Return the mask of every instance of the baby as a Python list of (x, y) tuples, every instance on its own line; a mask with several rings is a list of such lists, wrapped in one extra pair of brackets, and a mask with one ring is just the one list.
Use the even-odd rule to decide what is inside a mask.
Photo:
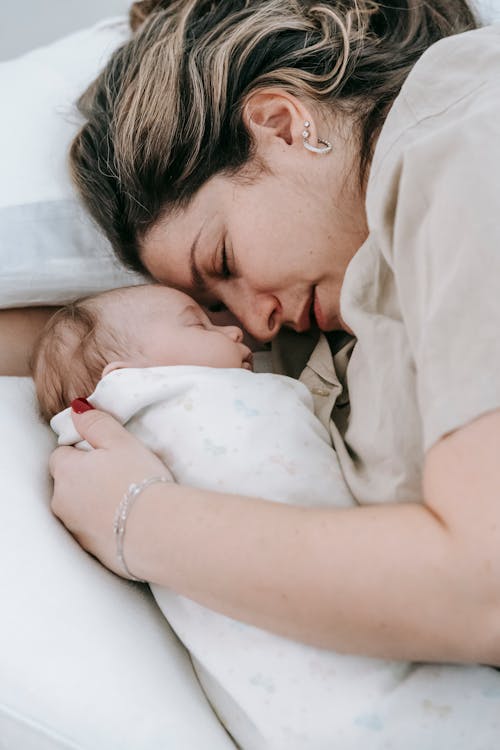
[(198, 304), (184, 293), (158, 285), (142, 285), (113, 290), (67, 305), (54, 314), (46, 326), (33, 355), (32, 370), (42, 416), (48, 421), (57, 413), (67, 407), (74, 398), (92, 393), (100, 380), (115, 369), (176, 365), (194, 365), (221, 368), (235, 368), (252, 369), (252, 352), (242, 341), (243, 337), (241, 330), (235, 326), (215, 326)]
[(331, 504), (352, 505), (352, 498), (344, 483), (328, 433), (314, 415), (312, 397), (304, 385), (286, 376), (252, 372), (253, 353), (243, 342), (240, 327), (215, 325), (195, 300), (177, 290), (158, 285), (142, 285), (106, 292), (61, 308), (46, 324), (34, 353), (32, 369), (41, 412), (59, 436), (60, 445), (80, 442), (70, 417), (69, 402), (84, 394), (94, 406), (109, 412), (160, 456), (179, 482), (193, 486), (261, 496), (275, 500), (320, 505)]
[[(349, 507), (355, 503), (345, 484), (328, 434), (314, 414), (312, 396), (302, 383), (283, 376), (252, 372), (252, 356), (237, 326), (215, 326), (196, 302), (181, 292), (161, 286), (148, 285), (107, 292), (63, 308), (52, 317), (41, 336), (32, 363), (41, 412), (59, 436), (59, 443), (90, 449), (75, 430), (68, 405), (75, 397), (87, 396), (95, 406), (109, 412), (161, 457), (178, 482), (196, 487), (260, 497), (280, 502)], [(434, 704), (449, 706), (453, 720), (468, 715), (469, 692), (463, 690), (462, 675), (451, 667), (420, 665), (343, 655), (294, 642), (224, 616), (154, 584), (150, 587), (160, 608), (191, 656), (192, 662), (207, 697), (238, 745), (249, 750), (329, 750), (339, 737), (342, 747), (355, 749), (367, 747), (367, 729), (375, 716), (393, 721), (394, 737), (401, 738), (401, 728), (412, 724), (421, 709), (421, 680), (431, 681)], [(441, 744), (428, 741), (425, 719), (413, 742), (402, 743), (410, 750)], [(353, 566), (356, 562), (356, 543), (353, 539)]]
[[(158, 285), (144, 285), (106, 292), (69, 305), (56, 312), (43, 330), (33, 358), (32, 367), (41, 413), (59, 436), (59, 443), (89, 448), (75, 431), (68, 406), (74, 398), (85, 396), (97, 407), (109, 412), (162, 458), (178, 482), (202, 488), (258, 496), (277, 501), (349, 507), (354, 503), (343, 479), (328, 434), (314, 414), (312, 396), (303, 384), (286, 376), (252, 372), (252, 355), (236, 326), (215, 326), (201, 307), (183, 292)], [(279, 747), (290, 730), (295, 717), (315, 728), (320, 713), (328, 715), (324, 674), (333, 673), (338, 656), (296, 643), (224, 617), (160, 587), (152, 585), (152, 591), (165, 616), (191, 654), (198, 675), (213, 705), (241, 746), (252, 746), (255, 732), (266, 747)], [(261, 679), (273, 683), (273, 699), (258, 685)], [(326, 671), (311, 669), (313, 659), (320, 660)], [(392, 669), (381, 661), (382, 670)]]

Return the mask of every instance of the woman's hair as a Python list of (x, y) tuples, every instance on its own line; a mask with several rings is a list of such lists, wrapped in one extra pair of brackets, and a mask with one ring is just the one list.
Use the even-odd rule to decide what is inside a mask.
[(73, 177), (93, 218), (101, 226), (122, 262), (134, 269), (144, 271), (140, 258), (141, 240), (164, 213), (185, 207), (204, 183), (217, 174), (235, 175), (252, 162), (254, 144), (242, 116), (247, 97), (264, 87), (280, 87), (313, 106), (350, 114), (359, 144), (359, 178), (364, 183), (377, 135), (389, 109), (414, 64), (430, 45), (442, 38), (477, 26), (466, 0), (174, 0), (145, 0), (133, 4), (130, 15), (134, 36), (113, 54), (105, 69), (78, 102), (86, 121), (71, 146), (70, 159)]
[(126, 346), (125, 342), (119, 341), (114, 332), (101, 324), (99, 300), (104, 294), (75, 302), (60, 308), (47, 322), (40, 336), (32, 356), (30, 366), (35, 384), (40, 413), (47, 422), (57, 413), (67, 407), (75, 398), (91, 394), (102, 376), (103, 369), (114, 358), (122, 356)]

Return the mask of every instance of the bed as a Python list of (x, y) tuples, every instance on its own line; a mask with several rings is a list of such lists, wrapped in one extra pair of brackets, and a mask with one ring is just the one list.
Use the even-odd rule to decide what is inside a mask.
[[(56, 439), (38, 417), (31, 379), (1, 377), (0, 382), (0, 464), (3, 481), (0, 530), (2, 613), (0, 621), (0, 750), (133, 750), (186, 749), (221, 750), (237, 747), (207, 701), (186, 650), (180, 644), (145, 586), (125, 581), (105, 570), (76, 544), (49, 511), (50, 483), (47, 461)], [(65, 157), (68, 143), (79, 124), (72, 103), (128, 32), (124, 18), (111, 19), (12, 61), (0, 64), (0, 91), (2, 95), (0, 205), (0, 308), (62, 303), (88, 293), (142, 281), (117, 266), (104, 239), (83, 213), (67, 176)], [(500, 20), (500, 0), (484, 0), (480, 5), (485, 21)], [(376, 748), (376, 727), (367, 715), (367, 747)], [(477, 744), (469, 750), (494, 750), (490, 744), (481, 744), (480, 731)], [(500, 702), (500, 690), (492, 683), (490, 700)], [(446, 707), (438, 706), (431, 710), (446, 712)]]

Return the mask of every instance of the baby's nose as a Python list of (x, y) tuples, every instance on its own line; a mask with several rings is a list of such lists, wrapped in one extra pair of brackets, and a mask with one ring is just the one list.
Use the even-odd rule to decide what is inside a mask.
[(223, 332), (232, 340), (238, 343), (242, 341), (243, 337), (243, 332), (239, 327), (235, 326), (223, 326)]

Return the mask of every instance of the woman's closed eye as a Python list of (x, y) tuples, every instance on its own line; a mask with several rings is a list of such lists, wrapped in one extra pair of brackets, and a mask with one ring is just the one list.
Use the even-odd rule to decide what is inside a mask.
[(222, 245), (221, 253), (220, 255), (219, 274), (223, 279), (227, 279), (231, 277), (231, 271), (229, 267), (227, 250), (225, 240)]

